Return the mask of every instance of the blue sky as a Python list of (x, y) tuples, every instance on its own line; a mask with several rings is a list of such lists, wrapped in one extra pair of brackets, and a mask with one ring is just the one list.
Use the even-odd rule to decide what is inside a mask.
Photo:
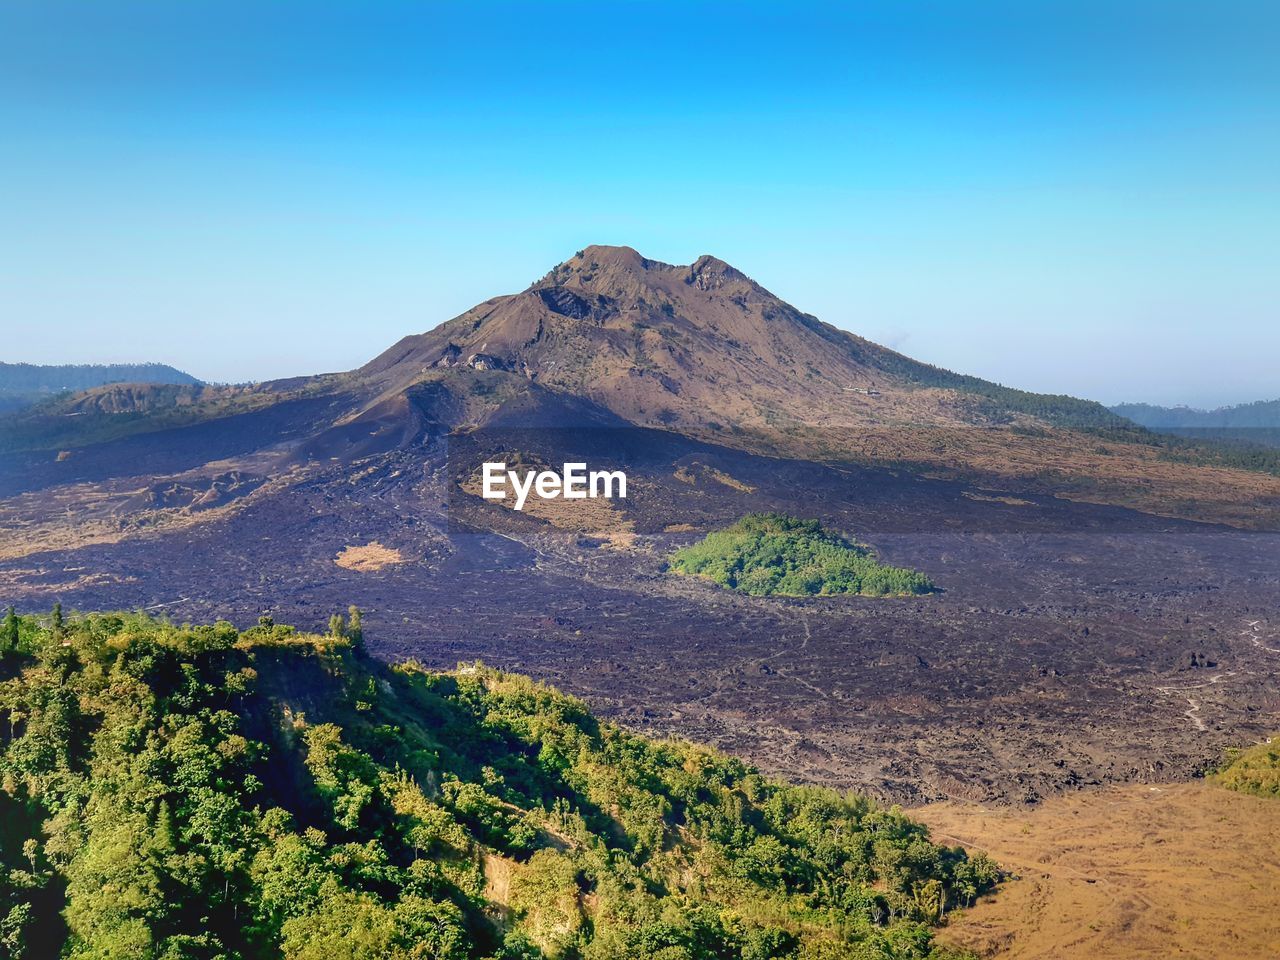
[(1102, 399), (1214, 404), (1280, 396), (1280, 11), (1274, 3), (1095, 2), (786, 4), (588, 3), (458, 4), (0, 1), (0, 355), (35, 362), (166, 360), (207, 379), (247, 380), (348, 368), (494, 294), (518, 290), (587, 243), (626, 243), (657, 259), (685, 263), (706, 252), (725, 258), (800, 308), (919, 358), (1011, 384)]

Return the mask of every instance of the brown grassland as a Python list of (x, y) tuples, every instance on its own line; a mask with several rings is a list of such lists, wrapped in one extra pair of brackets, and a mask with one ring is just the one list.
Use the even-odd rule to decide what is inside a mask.
[(1275, 801), (1236, 793), (1205, 782), (1153, 786), (1133, 784), (1086, 791), (1051, 799), (1034, 808), (987, 808), (951, 802), (923, 806), (912, 813), (930, 826), (936, 840), (984, 850), (1017, 877), (952, 921), (942, 938), (1000, 960), (1133, 960), (1137, 958), (1196, 958), (1200, 960), (1258, 960), (1280, 956), (1280, 914), (1276, 910), (1280, 882), (1280, 808)]

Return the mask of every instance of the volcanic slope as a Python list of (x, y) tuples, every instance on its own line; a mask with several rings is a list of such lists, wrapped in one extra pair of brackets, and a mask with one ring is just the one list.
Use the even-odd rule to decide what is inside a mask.
[[(589, 246), (521, 292), (489, 300), (426, 333), (406, 337), (372, 361), (351, 372), (241, 387), (179, 391), (154, 387), (114, 388), (0, 422), (0, 451), (10, 452), (14, 470), (0, 480), (0, 495), (55, 484), (146, 472), (167, 472), (268, 449), (281, 464), (337, 459), (348, 462), (420, 443), (424, 438), (501, 421), (509, 425), (590, 426), (622, 422), (669, 431), (736, 448), (803, 459), (881, 464), (1021, 487), (1033, 492), (1245, 527), (1275, 527), (1280, 516), (1280, 477), (1243, 468), (1230, 456), (1148, 433), (1098, 404), (1070, 397), (1033, 394), (924, 364), (829, 325), (782, 301), (738, 270), (709, 255), (683, 267), (649, 260), (630, 248)], [(111, 442), (141, 434), (162, 434), (121, 446)], [(138, 454), (149, 467), (135, 470)]]
[(698, 432), (711, 428), (748, 430), (790, 425), (849, 427), (888, 423), (965, 426), (1005, 422), (1020, 412), (1058, 422), (1116, 427), (1127, 423), (1100, 405), (1071, 398), (1026, 394), (922, 364), (823, 322), (782, 301), (740, 271), (710, 255), (682, 267), (648, 259), (629, 247), (588, 247), (518, 294), (492, 299), (425, 334), (406, 337), (359, 371), (392, 390), (402, 389), (434, 369), (465, 366), (514, 371), (547, 386), (591, 399), (633, 423)]
[[(1280, 478), (1185, 461), (1091, 403), (1023, 393), (922, 365), (805, 316), (716, 259), (665, 266), (623, 248), (588, 248), (519, 294), (494, 299), (350, 372), (236, 387), (112, 387), (46, 404), (0, 424), (0, 596), (33, 613), (60, 599), (67, 608), (151, 608), (182, 620), (230, 614), (249, 623), (264, 612), (314, 628), (354, 601), (378, 628), (379, 654), (449, 667), (471, 657), (554, 680), (629, 725), (710, 741), (791, 776), (908, 799), (1029, 799), (1087, 783), (1178, 778), (1275, 728), (1280, 664), (1265, 611), (1280, 604), (1275, 538), (1194, 520), (1269, 527), (1280, 504)], [(670, 553), (749, 514), (772, 510), (812, 520), (872, 547), (885, 563), (920, 570), (941, 590), (914, 598), (793, 600), (745, 597), (667, 574)], [(581, 511), (513, 512), (471, 494), (466, 457), (496, 452), (555, 467), (574, 460), (629, 470), (629, 497)], [(1240, 633), (1259, 620), (1260, 646)]]

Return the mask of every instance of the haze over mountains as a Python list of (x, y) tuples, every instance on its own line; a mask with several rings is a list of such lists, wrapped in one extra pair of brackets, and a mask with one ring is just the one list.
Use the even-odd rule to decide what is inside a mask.
[[(492, 298), (426, 333), (410, 335), (346, 377), (382, 401), (453, 368), (514, 373), (554, 391), (587, 398), (632, 423), (685, 430), (873, 426), (993, 426), (1037, 419), (1053, 425), (1120, 428), (1126, 419), (1151, 428), (1272, 427), (1280, 425), (1280, 400), (1205, 411), (1125, 403), (1108, 409), (1094, 402), (1012, 389), (919, 362), (823, 322), (778, 299), (735, 268), (709, 255), (683, 267), (650, 260), (629, 247), (589, 246), (520, 293)], [(26, 402), (49, 395), (123, 383), (200, 386), (198, 379), (164, 364), (48, 366), (0, 363), (0, 401)], [(196, 392), (107, 390), (95, 402), (111, 413), (188, 401)]]
[(195, 385), (201, 382), (186, 373), (168, 365), (156, 363), (117, 364), (44, 365), (0, 362), (0, 413), (18, 409), (60, 393), (75, 392), (110, 383), (146, 383)]
[(1150, 429), (1184, 436), (1242, 440), (1270, 446), (1280, 446), (1280, 399), (1241, 404), (1206, 410), (1182, 406), (1164, 407), (1141, 403), (1130, 403), (1113, 406), (1111, 411)]
[(201, 425), (180, 435), (184, 470), (202, 461), (199, 437), (230, 417), (241, 417), (208, 454), (246, 453), (268, 438), (294, 445), (294, 457), (347, 460), (398, 449), (443, 432), (500, 422), (566, 426), (622, 422), (763, 452), (844, 458), (995, 479), (1012, 478), (1041, 492), (1158, 510), (1256, 525), (1268, 515), (1256, 495), (1270, 481), (1254, 473), (1187, 471), (1188, 460), (1225, 468), (1242, 465), (1215, 452), (1173, 450), (1098, 403), (1013, 389), (918, 362), (822, 322), (773, 296), (738, 270), (709, 255), (683, 267), (649, 260), (631, 248), (595, 246), (582, 250), (521, 293), (496, 297), (427, 332), (408, 336), (363, 366), (346, 373), (235, 387), (104, 387), (0, 426), (0, 447), (30, 451), (92, 448), (92, 452), (39, 463), (42, 476), (66, 479), (98, 477), (115, 448), (94, 445), (123, 436)]

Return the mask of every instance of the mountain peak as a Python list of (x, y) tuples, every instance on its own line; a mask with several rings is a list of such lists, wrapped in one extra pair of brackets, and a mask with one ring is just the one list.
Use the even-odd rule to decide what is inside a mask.
[[(427, 370), (462, 367), (521, 374), (544, 385), (585, 396), (634, 421), (672, 423), (731, 393), (737, 410), (756, 412), (767, 393), (813, 393), (815, 403), (850, 383), (869, 381), (863, 358), (850, 352), (844, 339), (803, 316), (720, 258), (704, 254), (685, 266), (650, 260), (628, 246), (590, 245), (575, 253), (521, 293), (488, 301), (431, 332), (405, 339), (363, 368), (368, 373), (391, 372), (415, 381)], [(796, 369), (807, 371), (810, 379), (789, 388)]]
[(572, 283), (587, 285), (600, 278), (615, 279), (624, 276), (637, 277), (654, 270), (676, 269), (667, 264), (647, 259), (633, 248), (625, 246), (591, 245), (580, 250), (567, 260), (557, 265), (536, 285)]
[(703, 290), (718, 289), (728, 283), (745, 281), (751, 283), (750, 278), (724, 261), (711, 255), (703, 254), (689, 267), (686, 282)]
[(702, 255), (687, 266), (675, 265), (647, 258), (633, 248), (626, 246), (590, 245), (554, 268), (534, 285), (534, 289), (552, 286), (576, 286), (614, 295), (623, 291), (635, 294), (644, 286), (680, 283), (708, 292), (740, 284), (753, 288), (757, 286), (748, 276), (721, 259), (709, 254)]
[(610, 245), (592, 244), (577, 252), (569, 262), (576, 260), (602, 262), (623, 262), (639, 264), (648, 264), (648, 260), (632, 247), (623, 245)]

